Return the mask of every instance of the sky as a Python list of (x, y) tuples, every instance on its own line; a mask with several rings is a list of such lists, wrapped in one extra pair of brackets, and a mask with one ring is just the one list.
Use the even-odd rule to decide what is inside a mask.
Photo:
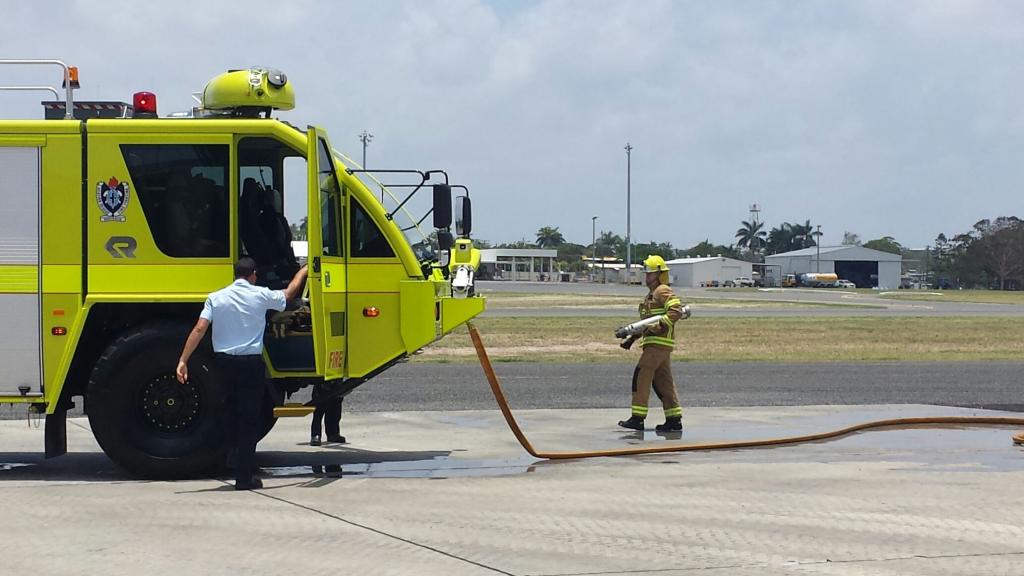
[[(0, 58), (57, 58), (79, 67), (82, 85), (76, 99), (128, 100), (137, 90), (156, 92), (161, 113), (187, 109), (209, 79), (229, 69), (263, 66), (284, 70), (296, 89), (297, 109), (278, 116), (298, 126), (317, 125), (327, 129), (335, 148), (358, 160), (362, 154), (359, 132), (372, 132), (366, 163), (372, 168), (442, 168), (472, 191), (475, 236), (492, 242), (533, 241), (538, 228), (555, 225), (568, 241), (589, 245), (594, 229), (627, 235), (627, 142), (632, 145), (629, 167), (630, 238), (635, 242), (667, 242), (684, 249), (705, 240), (728, 245), (755, 202), (767, 229), (787, 221), (821, 225), (823, 245), (838, 244), (848, 231), (868, 240), (890, 235), (908, 248), (929, 245), (940, 232), (949, 236), (968, 231), (978, 219), (1024, 214), (1024, 2), (930, 0), (706, 1), (619, 0), (271, 1), (4, 0), (0, 28)], [(0, 92), (0, 118), (41, 118), (40, 95)], [(59, 84), (59, 69), (0, 66), (0, 84)]]

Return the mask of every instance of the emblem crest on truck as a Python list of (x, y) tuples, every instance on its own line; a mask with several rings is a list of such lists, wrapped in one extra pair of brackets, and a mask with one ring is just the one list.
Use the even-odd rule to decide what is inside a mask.
[(124, 212), (127, 206), (129, 199), (129, 185), (125, 182), (119, 182), (115, 177), (111, 177), (107, 182), (100, 181), (97, 185), (97, 190), (96, 194), (97, 202), (100, 208), (104, 213), (101, 217), (101, 222), (125, 222)]

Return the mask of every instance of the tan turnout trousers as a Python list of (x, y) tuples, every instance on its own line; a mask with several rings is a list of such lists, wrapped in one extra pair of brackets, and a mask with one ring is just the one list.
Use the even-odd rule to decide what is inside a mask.
[(652, 384), (657, 396), (662, 402), (666, 418), (680, 417), (682, 413), (671, 371), (671, 358), (672, 348), (655, 344), (644, 345), (641, 357), (635, 369), (632, 381), (632, 402), (631, 411), (632, 415), (642, 418), (646, 418), (648, 411), (648, 405)]

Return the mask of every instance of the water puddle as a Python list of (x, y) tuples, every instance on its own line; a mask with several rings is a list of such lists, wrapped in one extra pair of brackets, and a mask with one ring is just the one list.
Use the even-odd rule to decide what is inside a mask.
[(16, 469), (30, 467), (36, 465), (32, 463), (20, 463), (16, 462), (10, 463), (4, 462), (0, 462), (0, 472), (10, 471)]
[(437, 479), (467, 477), (491, 477), (517, 475), (535, 472), (539, 461), (531, 457), (514, 459), (477, 460), (442, 458), (426, 461), (398, 461), (374, 463), (294, 465), (284, 466), (261, 466), (263, 477), (280, 478), (332, 478), (355, 477), (378, 478), (426, 478)]

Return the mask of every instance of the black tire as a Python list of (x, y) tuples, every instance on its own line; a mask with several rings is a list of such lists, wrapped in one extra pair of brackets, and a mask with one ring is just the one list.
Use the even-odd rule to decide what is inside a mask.
[(225, 419), (228, 413), (225, 404), (226, 388), (214, 365), (208, 337), (191, 358), (189, 364), (189, 382), (183, 386), (175, 378), (176, 363), (191, 327), (175, 324), (154, 324), (135, 328), (116, 339), (99, 358), (90, 377), (86, 402), (88, 415), (94, 435), (104, 451), (113, 461), (135, 474), (155, 478), (193, 477), (221, 466), (225, 456)]
[(285, 398), (285, 392), (282, 388), (271, 381), (268, 381), (268, 388), (271, 392), (264, 396), (261, 412), (261, 416), (258, 431), (258, 440), (262, 440), (273, 428), (278, 419), (273, 415), (274, 406), (283, 406)]

